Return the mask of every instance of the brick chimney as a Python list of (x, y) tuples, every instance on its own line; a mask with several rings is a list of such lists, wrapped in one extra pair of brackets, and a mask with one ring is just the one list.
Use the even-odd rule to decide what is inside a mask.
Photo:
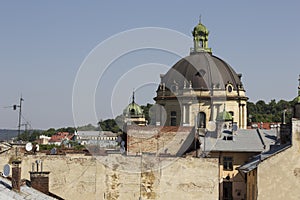
[(13, 161), (12, 162), (12, 180), (11, 178), (12, 184), (12, 189), (18, 192), (20, 192), (21, 178), (21, 166), (20, 168), (21, 161), (19, 160), (15, 160)]
[(49, 176), (50, 172), (44, 171), (43, 170), (43, 164), (41, 160), (36, 160), (36, 172), (34, 168), (35, 164), (33, 162), (32, 165), (32, 171), (28, 173), (30, 173), (31, 186), (36, 189), (48, 195), (49, 195)]

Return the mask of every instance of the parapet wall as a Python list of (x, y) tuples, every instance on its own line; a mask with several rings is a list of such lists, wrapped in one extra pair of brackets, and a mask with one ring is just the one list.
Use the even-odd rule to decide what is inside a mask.
[[(29, 171), (31, 170), (32, 163), (38, 160), (43, 160), (43, 170), (52, 172), (49, 175), (49, 191), (66, 199), (108, 199), (112, 200), (121, 199), (139, 199), (140, 196), (143, 199), (174, 199), (178, 200), (197, 199), (218, 199), (218, 160), (213, 158), (196, 158), (192, 157), (184, 158), (164, 158), (150, 157), (146, 155), (140, 156), (129, 156), (113, 155), (98, 157), (86, 156), (78, 154), (73, 155), (69, 154), (64, 156), (56, 155), (44, 155), (27, 155), (22, 158), (22, 178), (30, 179)], [(1, 169), (8, 162), (10, 155), (0, 155)]]
[(300, 199), (300, 149), (300, 119), (292, 119), (292, 146), (289, 148), (281, 152), (270, 157), (259, 164), (257, 170), (258, 171), (257, 178), (257, 185), (258, 191), (257, 198), (258, 200), (289, 199), (295, 199)]

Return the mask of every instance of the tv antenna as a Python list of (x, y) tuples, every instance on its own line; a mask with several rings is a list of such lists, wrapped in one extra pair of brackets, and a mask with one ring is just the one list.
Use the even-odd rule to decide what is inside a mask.
[(22, 110), (22, 101), (23, 101), (25, 100), (21, 97), (23, 96), (21, 95), (19, 103), (19, 105), (13, 105), (13, 110), (17, 110), (15, 109), (19, 108), (19, 113), (18, 128), (18, 139), (20, 135), (21, 124)]

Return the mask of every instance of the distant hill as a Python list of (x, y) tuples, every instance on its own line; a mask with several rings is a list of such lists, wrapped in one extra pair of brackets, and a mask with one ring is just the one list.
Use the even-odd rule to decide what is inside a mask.
[[(12, 138), (17, 137), (18, 133), (18, 130), (2, 129), (0, 129), (0, 140), (10, 140)], [(21, 133), (23, 132), (22, 130)]]

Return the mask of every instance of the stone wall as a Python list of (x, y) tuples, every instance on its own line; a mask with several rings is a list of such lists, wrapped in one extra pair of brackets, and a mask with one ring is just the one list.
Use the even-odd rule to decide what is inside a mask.
[[(207, 199), (218, 199), (218, 159), (210, 158), (205, 159), (192, 157), (182, 158), (161, 158), (144, 155), (142, 157), (114, 155), (98, 157), (86, 156), (78, 154), (69, 154), (64, 156), (58, 155), (41, 155), (29, 155), (22, 157), (22, 177), (29, 180), (32, 163), (36, 160), (43, 160), (43, 171), (50, 171), (49, 177), (50, 192), (67, 199), (107, 199), (112, 200), (121, 199), (139, 199), (140, 195), (144, 199)], [(12, 154), (8, 153), (0, 156), (0, 169), (11, 159)]]
[(300, 121), (293, 118), (292, 137), (292, 147), (265, 160), (258, 165), (257, 172), (257, 178), (258, 198), (256, 198), (260, 200), (277, 199), (287, 199), (291, 200), (295, 199), (300, 199), (300, 149)]

